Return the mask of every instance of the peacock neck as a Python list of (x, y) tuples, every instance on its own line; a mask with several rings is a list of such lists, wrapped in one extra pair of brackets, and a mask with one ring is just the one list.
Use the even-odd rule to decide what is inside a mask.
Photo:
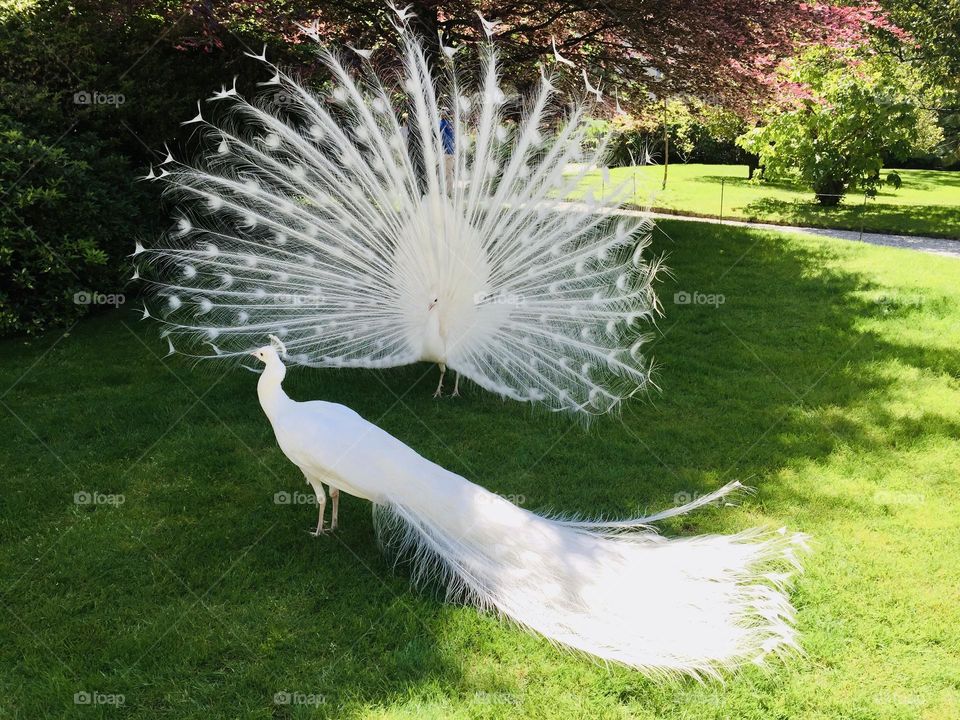
[(440, 317), (439, 309), (433, 308), (428, 314), (424, 337), (423, 357), (420, 359), (431, 362), (446, 362), (445, 342)]
[(285, 376), (285, 367), (281, 361), (277, 360), (267, 364), (259, 379), (257, 388), (260, 405), (272, 423), (278, 416), (283, 406), (291, 401), (282, 388), (282, 382)]

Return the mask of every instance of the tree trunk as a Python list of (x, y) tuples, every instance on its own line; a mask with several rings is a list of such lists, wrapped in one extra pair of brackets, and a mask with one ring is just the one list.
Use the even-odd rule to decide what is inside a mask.
[[(441, 55), (439, 35), (439, 0), (415, 0), (410, 6), (416, 18), (415, 27), (421, 34), (421, 38), (427, 59), (432, 67)], [(402, 7), (403, 3), (397, 5)]]
[(813, 183), (813, 189), (815, 193), (817, 201), (822, 205), (827, 206), (835, 206), (839, 204), (847, 189), (847, 184), (844, 180), (830, 177), (819, 178), (819, 179)]
[(664, 155), (664, 167), (662, 185), (662, 190), (666, 190), (669, 161), (669, 130), (667, 120), (667, 102), (665, 98), (663, 101), (663, 133)]

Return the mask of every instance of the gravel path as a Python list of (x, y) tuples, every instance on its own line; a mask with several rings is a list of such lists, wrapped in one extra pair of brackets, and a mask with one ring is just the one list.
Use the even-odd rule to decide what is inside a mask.
[[(714, 218), (681, 215), (625, 209), (605, 210), (606, 213), (633, 216), (646, 216), (658, 220), (662, 219), (725, 225), (783, 232), (790, 232), (898, 248), (908, 249), (942, 256), (960, 259), (960, 239), (955, 240), (922, 236), (901, 235), (854, 231), (793, 226), (733, 220), (721, 220)], [(562, 202), (552, 206), (561, 210), (589, 210), (588, 206), (581, 202)]]
[[(666, 219), (728, 225), (760, 229), (791, 232), (852, 241), (860, 241), (870, 244), (909, 249), (949, 257), (960, 258), (960, 240), (955, 240), (927, 237), (864, 232), (862, 235), (856, 231), (791, 226), (730, 220), (721, 220), (714, 218), (707, 218), (659, 213), (649, 213), (656, 219)], [(632, 214), (636, 211), (623, 211)]]

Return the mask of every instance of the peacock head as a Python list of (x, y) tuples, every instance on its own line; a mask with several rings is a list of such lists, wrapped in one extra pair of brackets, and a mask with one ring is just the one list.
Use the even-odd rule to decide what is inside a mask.
[(281, 356), (286, 355), (286, 348), (280, 339), (273, 335), (269, 335), (270, 345), (262, 347), (252, 352), (251, 355), (266, 364), (280, 363), (282, 366)]

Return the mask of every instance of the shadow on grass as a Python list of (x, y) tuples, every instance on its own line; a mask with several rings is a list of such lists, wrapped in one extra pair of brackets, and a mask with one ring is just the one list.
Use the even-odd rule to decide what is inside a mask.
[[(902, 175), (903, 187), (934, 192), (945, 187), (952, 187), (960, 189), (960, 172), (954, 171), (912, 170), (908, 174)], [(881, 190), (881, 195), (896, 196), (896, 191), (891, 188), (885, 191)], [(884, 177), (887, 172), (901, 172), (897, 170), (884, 171)]]
[(788, 179), (765, 179), (758, 182), (747, 178), (746, 173), (745, 167), (743, 176), (715, 175), (700, 175), (684, 179), (688, 182), (700, 182), (718, 185), (724, 180), (726, 185), (732, 187), (746, 188), (755, 191), (766, 189), (773, 189), (804, 194), (812, 198), (814, 194), (808, 189), (803, 187)]
[(777, 223), (812, 227), (845, 229), (858, 231), (862, 228), (866, 232), (896, 233), (960, 239), (960, 206), (927, 205), (898, 206), (868, 200), (865, 206), (861, 196), (850, 195), (837, 207), (825, 207), (814, 201), (788, 201), (764, 197), (739, 208), (733, 208), (740, 216), (759, 221), (772, 221)]
[[(753, 221), (824, 228), (911, 235), (922, 235), (960, 240), (960, 204), (899, 204), (902, 192), (885, 185), (880, 188), (876, 199), (868, 199), (865, 206), (863, 192), (847, 193), (838, 207), (827, 207), (816, 202), (812, 191), (788, 179), (765, 179), (757, 183), (744, 177), (709, 174), (685, 178), (683, 182), (707, 184), (716, 187), (716, 196), (709, 198), (710, 203), (720, 204), (719, 184), (724, 180), (728, 190), (738, 189), (757, 195), (775, 191), (792, 192), (792, 198), (762, 197), (739, 206), (733, 204), (728, 196), (726, 203), (726, 214)], [(948, 173), (941, 171), (911, 171), (904, 181), (904, 189), (942, 194), (945, 187), (960, 187), (960, 173)]]
[[(85, 689), (124, 694), (134, 718), (205, 710), (205, 717), (290, 716), (302, 711), (336, 718), (429, 696), (466, 700), (512, 693), (511, 673), (547, 677), (557, 673), (594, 681), (608, 671), (558, 652), (546, 643), (471, 610), (444, 605), (429, 593), (410, 592), (403, 570), (394, 571), (377, 550), (367, 502), (345, 499), (340, 533), (316, 540), (305, 533), (316, 517), (301, 477), (281, 454), (256, 402), (254, 375), (157, 358), (165, 350), (153, 327), (103, 316), (81, 324), (12, 389), (4, 400), (30, 429), (4, 414), (0, 458), (22, 469), (7, 480), (0, 533), (6, 577), (21, 578), (1, 596), (12, 620), (3, 648), (20, 711), (36, 717), (52, 706), (72, 711), (71, 694)], [(875, 288), (861, 276), (836, 270), (825, 247), (741, 229), (666, 222), (656, 249), (668, 251), (673, 277), (659, 286), (666, 312), (650, 350), (662, 365), (657, 379), (663, 391), (583, 430), (568, 419), (498, 400), (470, 385), (461, 399), (432, 400), (436, 369), (423, 364), (382, 373), (291, 371), (286, 385), (292, 397), (344, 402), (440, 464), (533, 509), (619, 516), (663, 508), (737, 478), (753, 486), (785, 522), (816, 499), (770, 481), (781, 469), (822, 462), (842, 446), (869, 453), (889, 435), (932, 434), (956, 438), (960, 426), (943, 418), (894, 419), (883, 408), (895, 382), (876, 368), (886, 359), (960, 376), (958, 355), (889, 341), (859, 329), (862, 319), (886, 313), (907, 322), (923, 303), (893, 306), (868, 299)], [(26, 347), (19, 341), (4, 342), (3, 387), (9, 386), (56, 337)], [(684, 533), (740, 530), (736, 514), (706, 512), (680, 520), (668, 529)], [(635, 688), (619, 692), (620, 700), (643, 696), (655, 687), (616, 668), (604, 683)], [(121, 506), (77, 505), (71, 500), (78, 490), (121, 494)], [(680, 291), (724, 296), (718, 306), (673, 303)], [(308, 709), (274, 704), (276, 693), (324, 700)], [(304, 493), (290, 503), (275, 502), (277, 492)]]

